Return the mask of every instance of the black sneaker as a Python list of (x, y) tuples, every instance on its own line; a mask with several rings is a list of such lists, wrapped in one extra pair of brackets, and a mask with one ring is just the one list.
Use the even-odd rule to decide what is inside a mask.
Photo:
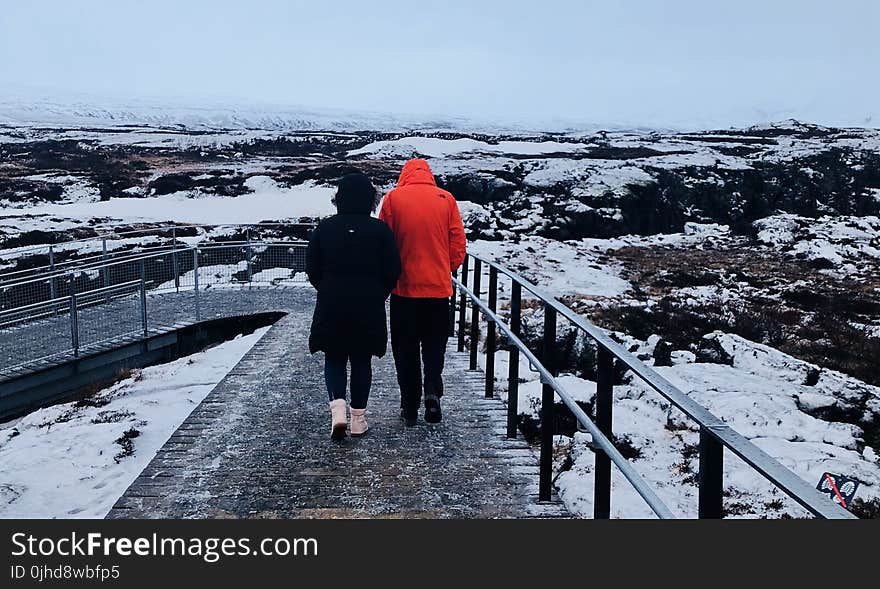
[(440, 398), (436, 395), (426, 393), (424, 401), (425, 407), (424, 418), (427, 423), (439, 423), (442, 419), (442, 415), (440, 403)]
[(413, 427), (417, 425), (417, 411), (410, 412), (404, 409), (401, 409), (400, 418), (404, 423), (406, 427)]

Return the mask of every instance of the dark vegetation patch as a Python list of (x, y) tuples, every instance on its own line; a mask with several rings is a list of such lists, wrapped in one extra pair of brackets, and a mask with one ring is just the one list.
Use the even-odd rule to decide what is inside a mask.
[(125, 431), (122, 436), (114, 442), (122, 448), (114, 457), (114, 461), (118, 464), (125, 458), (134, 455), (134, 447), (133, 440), (139, 437), (140, 433), (135, 427)]
[(45, 140), (24, 143), (0, 144), (0, 160), (7, 160), (21, 167), (37, 172), (57, 171), (77, 175), (85, 175), (99, 188), (101, 200), (105, 200), (115, 197), (128, 196), (121, 191), (139, 184), (143, 171), (143, 164), (138, 162), (135, 148), (116, 146), (110, 147), (94, 146), (87, 143), (73, 140)]
[(682, 477), (682, 484), (687, 485), (695, 485), (699, 482), (697, 481), (698, 473), (693, 467), (694, 462), (699, 458), (699, 446), (696, 444), (684, 444), (682, 451), (682, 460), (673, 465), (673, 469)]
[[(614, 257), (625, 265), (627, 278), (639, 287), (645, 296), (657, 301), (650, 309), (644, 304), (614, 306), (594, 311), (591, 318), (601, 326), (626, 333), (642, 340), (657, 333), (677, 349), (690, 349), (709, 358), (714, 352), (701, 337), (716, 330), (737, 334), (747, 339), (769, 345), (800, 359), (842, 372), (874, 385), (880, 385), (880, 338), (872, 337), (868, 331), (853, 326), (852, 322), (871, 323), (880, 312), (880, 297), (875, 289), (879, 283), (837, 279), (818, 272), (807, 264), (770, 253), (762, 254), (755, 247), (734, 247), (716, 250), (691, 250), (653, 247), (649, 248), (624, 248), (615, 252)], [(685, 303), (673, 293), (677, 288), (721, 283), (722, 277), (729, 277), (731, 281), (744, 282), (757, 290), (745, 290), (733, 301), (707, 300), (694, 305)], [(780, 295), (780, 300), (767, 299), (772, 291)], [(805, 280), (809, 286), (791, 286)]]
[(723, 155), (734, 157), (748, 157), (756, 155), (763, 152), (764, 149), (757, 147), (752, 147), (744, 145), (734, 146), (725, 146), (717, 145), (712, 148)]
[(880, 153), (860, 152), (846, 148), (832, 147), (824, 151), (791, 161), (752, 161), (752, 169), (733, 170), (720, 167), (688, 167), (672, 170), (658, 169), (653, 171), (656, 179), (653, 183), (630, 186), (631, 195), (623, 199), (620, 205), (622, 215), (634, 232), (643, 235), (682, 231), (685, 221), (712, 222), (729, 225), (737, 233), (751, 234), (753, 221), (780, 212), (785, 212), (811, 217), (832, 213), (844, 215), (872, 215), (880, 213), (880, 203), (866, 189), (880, 186)]
[(860, 498), (855, 498), (850, 506), (850, 510), (853, 514), (862, 519), (880, 519), (880, 499), (875, 498), (867, 501)]
[[(554, 426), (553, 431), (554, 435), (561, 435), (569, 437), (573, 437), (576, 432), (580, 430), (577, 420), (569, 409), (560, 402), (555, 402), (554, 407)], [(529, 414), (520, 414), (519, 419), (519, 429), (528, 443), (534, 445), (540, 444), (541, 428), (541, 411), (538, 410), (538, 419)], [(613, 434), (611, 438), (613, 444), (626, 460), (635, 460), (641, 458), (643, 454), (641, 449), (635, 445), (631, 437), (627, 435), (619, 435)], [(595, 419), (593, 412), (593, 404), (577, 403), (591, 418)]]
[(679, 154), (687, 154), (692, 152), (686, 151), (661, 151), (646, 147), (629, 147), (598, 146), (588, 148), (582, 151), (572, 152), (565, 151), (559, 152), (542, 153), (538, 155), (516, 153), (505, 155), (511, 159), (517, 160), (536, 159), (562, 159), (581, 160), (586, 159), (609, 160), (627, 160), (656, 157)]
[(363, 146), (375, 141), (374, 137), (385, 135), (367, 133), (352, 135), (326, 134), (313, 135), (307, 134), (293, 134), (289, 136), (266, 139), (257, 139), (233, 144), (230, 149), (246, 156), (285, 157), (309, 157), (317, 155), (338, 158), (344, 158), (346, 152)]
[(511, 198), (517, 188), (515, 178), (511, 180), (511, 174), (504, 175), (492, 172), (478, 172), (471, 174), (451, 174), (437, 177), (438, 186), (452, 193), (457, 200), (477, 203), (483, 205), (493, 202), (505, 201)]
[(775, 145), (779, 142), (769, 137), (747, 136), (732, 136), (728, 134), (720, 134), (715, 133), (703, 135), (685, 135), (680, 137), (682, 140), (709, 143), (734, 143), (746, 145)]
[(73, 407), (80, 408), (88, 408), (92, 407), (97, 408), (104, 407), (110, 403), (109, 399), (96, 397), (92, 396), (86, 396), (75, 403)]
[(343, 162), (330, 162), (319, 164), (304, 164), (283, 166), (277, 169), (275, 180), (293, 187), (308, 181), (313, 181), (324, 184), (335, 185), (344, 175), (358, 171), (367, 174), (378, 188), (396, 181), (400, 171), (398, 166), (382, 161), (366, 161), (353, 163)]
[(100, 411), (97, 416), (91, 420), (91, 424), (119, 423), (118, 422), (131, 418), (135, 414), (128, 411), (122, 411), (110, 410), (108, 411)]
[[(55, 231), (33, 230), (24, 232), (10, 236), (4, 236), (0, 235), (0, 247), (5, 248), (13, 248), (52, 244), (58, 243), (71, 240), (88, 238), (98, 236), (97, 230), (86, 226), (62, 231)], [(24, 266), (21, 269), (29, 267), (44, 265), (48, 263), (48, 259), (34, 263), (34, 265)]]
[(205, 174), (201, 172), (180, 172), (163, 175), (150, 182), (148, 186), (151, 195), (158, 196), (188, 190), (201, 189), (219, 196), (238, 196), (252, 192), (244, 184), (247, 178), (241, 174), (230, 171), (216, 170), (211, 174)]
[(62, 184), (43, 182), (21, 178), (0, 178), (0, 200), (16, 203), (26, 203), (57, 202), (62, 198), (63, 192), (63, 188)]
[(841, 132), (837, 129), (822, 127), (810, 124), (791, 121), (791, 124), (784, 127), (773, 127), (708, 131), (707, 134), (714, 135), (726, 135), (738, 141), (740, 138), (747, 137), (774, 138), (779, 137), (793, 137), (802, 139), (826, 138)]

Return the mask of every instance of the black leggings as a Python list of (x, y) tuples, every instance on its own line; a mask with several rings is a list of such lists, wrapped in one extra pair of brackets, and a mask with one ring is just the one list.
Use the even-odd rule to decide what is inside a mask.
[(371, 365), (371, 357), (325, 355), (325, 380), (330, 400), (346, 399), (347, 369), (347, 363), (351, 363), (351, 398), (350, 407), (356, 409), (365, 409), (367, 405), (371, 383), (372, 374)]

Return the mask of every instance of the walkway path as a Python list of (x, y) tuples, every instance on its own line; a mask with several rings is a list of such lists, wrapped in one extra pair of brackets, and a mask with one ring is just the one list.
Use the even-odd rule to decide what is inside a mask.
[(322, 381), (321, 357), (309, 355), (305, 345), (310, 315), (299, 308), (277, 323), (192, 413), (110, 511), (109, 518), (295, 517), (314, 518), (362, 517), (496, 518), (568, 516), (560, 503), (537, 504), (537, 456), (522, 439), (509, 441), (504, 438), (505, 407), (500, 400), (482, 398), (482, 374), (468, 371), (465, 355), (450, 350), (445, 373), (444, 422), (432, 427), (421, 421), (416, 428), (405, 428), (398, 420), (398, 393), (390, 354), (374, 363), (374, 386), (368, 415), (372, 431), (365, 437), (336, 443), (329, 441), (327, 400)]

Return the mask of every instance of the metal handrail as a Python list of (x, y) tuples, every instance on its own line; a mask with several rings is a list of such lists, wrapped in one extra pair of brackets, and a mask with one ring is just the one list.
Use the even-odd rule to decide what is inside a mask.
[(572, 412), (580, 425), (590, 433), (595, 444), (608, 454), (612, 461), (659, 518), (664, 519), (671, 519), (675, 517), (670, 510), (662, 501), (644, 479), (620, 453), (609, 440), (577, 404), (573, 397), (548, 369), (544, 366), (515, 333), (468, 288), (455, 276), (452, 280), (459, 290), (465, 293), (489, 321), (493, 322), (507, 337), (509, 342), (517, 348), (528, 360), (531, 366), (539, 373), (541, 382), (550, 386)]
[(140, 280), (133, 280), (127, 282), (105, 287), (94, 289), (87, 291), (76, 293), (76, 297), (83, 297), (109, 293), (127, 289), (136, 286), (140, 286), (143, 282)]
[[(119, 256), (106, 260), (100, 259), (78, 266), (61, 268), (27, 278), (15, 279), (5, 283), (0, 277), (0, 287), (5, 288), (19, 287), (36, 282), (43, 282), (53, 278), (66, 277), (73, 273), (79, 273), (104, 269), (136, 261), (161, 257), (170, 253), (187, 251), (195, 247), (201, 250), (221, 249), (231, 247), (254, 247), (280, 245), (304, 245), (308, 242), (301, 240), (273, 241), (254, 240), (250, 241), (238, 241), (208, 242), (194, 246), (167, 246), (163, 248), (151, 248), (151, 253), (146, 253), (142, 250), (123, 256)], [(91, 257), (86, 259), (92, 261)]]
[[(108, 259), (107, 240), (131, 239), (138, 236), (170, 239), (173, 243), (169, 246), (147, 246), (139, 251), (147, 251), (164, 247), (170, 249), (174, 247), (178, 239), (184, 239), (188, 237), (178, 237), (173, 233), (178, 229), (215, 229), (232, 228), (241, 231), (246, 231), (263, 228), (314, 227), (315, 223), (298, 223), (264, 223), (242, 224), (163, 224), (149, 228), (118, 232), (109, 232), (90, 237), (36, 246), (31, 246), (23, 248), (13, 248), (8, 252), (14, 252), (16, 258), (25, 257), (41, 250), (45, 251), (50, 256), (50, 264), (26, 269), (0, 272), (0, 286), (11, 281), (20, 280), (36, 273), (54, 272), (57, 267), (68, 267), (72, 264), (77, 265), (82, 261), (99, 259), (103, 262)], [(103, 241), (102, 252), (82, 258), (56, 263), (52, 261), (56, 249), (67, 245)], [(172, 236), (162, 236), (157, 234), (171, 231)], [(129, 253), (124, 251), (109, 256)]]
[[(60, 269), (42, 276), (0, 285), (0, 296), (8, 296), (17, 303), (13, 307), (0, 310), (0, 327), (5, 328), (22, 325), (49, 317), (57, 318), (56, 329), (65, 322), (69, 324), (70, 337), (66, 342), (55, 334), (54, 350), (37, 358), (26, 354), (4, 366), (3, 370), (22, 370), (38, 359), (68, 354), (77, 357), (82, 347), (80, 343), (81, 311), (86, 308), (94, 308), (139, 293), (140, 327), (137, 332), (149, 337), (148, 292), (194, 291), (192, 312), (196, 322), (201, 321), (200, 292), (219, 284), (231, 283), (255, 285), (267, 277), (256, 278), (253, 267), (259, 263), (260, 271), (290, 266), (265, 266), (267, 258), (261, 258), (265, 253), (269, 260), (291, 256), (295, 262), (297, 252), (304, 250), (307, 242), (301, 239), (207, 242), (191, 245), (178, 244), (162, 251), (142, 252), (79, 267)], [(200, 258), (210, 260), (213, 252), (230, 252), (231, 258), (246, 266), (246, 281), (229, 275), (200, 277)], [(180, 279), (187, 275), (191, 276), (184, 285)], [(153, 260), (168, 261), (172, 263), (155, 264)], [(273, 251), (273, 247), (283, 248), (281, 254)], [(33, 288), (37, 282), (46, 288)], [(123, 276), (124, 282), (112, 283)], [(110, 341), (102, 332), (103, 341)], [(83, 274), (88, 274), (88, 279), (82, 280)], [(58, 290), (66, 291), (59, 297)], [(94, 323), (95, 316), (87, 320)]]
[[(555, 319), (558, 313), (598, 343), (600, 354), (600, 381), (604, 373), (605, 387), (601, 381), (596, 389), (604, 389), (606, 407), (596, 421), (607, 423), (604, 434), (610, 434), (611, 412), (611, 385), (607, 376), (613, 373), (613, 360), (617, 360), (646, 382), (652, 388), (700, 426), (700, 517), (721, 517), (723, 447), (728, 448), (757, 472), (813, 514), (821, 518), (838, 519), (855, 519), (854, 515), (828, 499), (790, 470), (770, 456), (629, 352), (598, 328), (554, 298), (550, 293), (516, 273), (487, 258), (469, 253), (466, 258), (462, 280), (453, 277), (455, 285), (462, 291), (459, 322), (459, 348), (464, 347), (465, 297), (470, 298), (474, 312), (471, 324), (471, 368), (476, 368), (476, 342), (478, 338), (477, 310), (488, 317), (491, 311), (490, 334), (494, 342), (494, 326), (510, 335), (513, 330), (499, 322), (492, 308), (497, 294), (497, 274), (503, 274), (510, 278), (517, 292), (524, 287), (545, 305), (545, 332), (550, 329), (555, 340)], [(483, 263), (490, 269), (489, 305), (483, 304), (479, 297), (480, 279)], [(536, 363), (542, 373), (542, 381), (554, 391), (570, 409), (576, 405), (570, 396), (566, 399), (546, 376), (547, 369)], [(474, 290), (467, 289), (468, 259), (474, 259)], [(490, 379), (494, 379), (488, 360), (495, 352), (487, 348), (487, 396), (491, 391)], [(610, 504), (610, 471), (608, 471), (606, 503)], [(597, 444), (610, 460), (616, 464), (614, 456), (600, 444)], [(579, 422), (586, 415), (573, 411)], [(533, 353), (523, 351), (532, 363)], [(549, 478), (545, 476), (542, 484), (549, 485)], [(548, 325), (548, 315), (552, 316), (553, 325)], [(516, 312), (518, 316), (520, 303), (516, 300)], [(599, 390), (596, 395), (601, 398), (603, 391)], [(582, 423), (589, 430), (593, 431), (586, 423)], [(603, 365), (603, 355), (608, 359)], [(543, 492), (548, 497), (549, 488)], [(517, 350), (523, 349), (515, 344)]]
[(255, 227), (313, 227), (316, 223), (297, 222), (285, 223), (278, 222), (274, 223), (228, 224), (180, 223), (162, 224), (153, 227), (119, 232), (108, 232), (89, 237), (69, 240), (42, 245), (30, 246), (22, 248), (11, 248), (17, 253), (27, 253), (54, 246), (61, 246), (78, 243), (83, 243), (105, 239), (117, 239), (127, 236), (131, 236), (139, 234), (148, 234), (152, 232), (166, 231), (178, 228), (211, 228), (234, 227), (246, 228)]

